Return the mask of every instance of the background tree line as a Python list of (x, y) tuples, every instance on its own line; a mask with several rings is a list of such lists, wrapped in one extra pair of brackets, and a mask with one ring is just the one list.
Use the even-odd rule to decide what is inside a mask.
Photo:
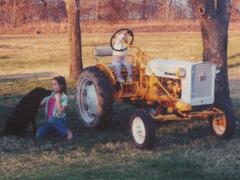
[[(117, 0), (119, 1), (111, 0), (81, 0), (81, 20), (113, 21), (115, 22), (129, 20), (141, 20), (145, 21), (152, 20), (168, 21), (189, 20), (195, 20), (198, 16), (194, 10), (193, 3), (190, 2), (193, 0)], [(0, 26), (9, 26), (16, 27), (19, 25), (38, 21), (57, 22), (64, 21), (67, 17), (66, 9), (65, 5), (64, 0), (0, 0)], [(240, 21), (240, 0), (232, 0), (232, 12), (231, 21)]]

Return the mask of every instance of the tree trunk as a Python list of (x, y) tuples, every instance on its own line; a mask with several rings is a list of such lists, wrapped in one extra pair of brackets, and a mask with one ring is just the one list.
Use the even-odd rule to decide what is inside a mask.
[(142, 20), (146, 20), (147, 19), (146, 15), (146, 11), (147, 5), (146, 4), (146, 0), (143, 0), (141, 10), (141, 15), (140, 19)]
[(83, 67), (82, 60), (82, 46), (81, 39), (80, 20), (80, 0), (65, 0), (66, 5), (68, 14), (68, 29), (69, 33), (70, 49), (70, 58), (71, 56), (70, 65), (70, 71), (69, 76), (70, 80), (77, 80)]
[(15, 28), (16, 26), (16, 0), (13, 1), (13, 6), (12, 19), (12, 28)]
[(220, 105), (218, 104), (226, 103), (231, 106), (228, 78), (227, 58), (228, 36), (228, 30), (230, 17), (230, 13), (231, 9), (230, 0), (193, 0), (196, 6), (198, 12), (200, 16), (200, 20), (202, 36), (203, 40), (203, 62), (211, 62), (217, 65), (218, 72), (216, 80), (215, 97), (215, 104)]

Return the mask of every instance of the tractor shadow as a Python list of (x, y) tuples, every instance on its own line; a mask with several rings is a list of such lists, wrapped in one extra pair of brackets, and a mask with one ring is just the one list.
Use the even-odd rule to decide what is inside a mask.
[(156, 135), (154, 148), (159, 149), (165, 149), (172, 146), (182, 146), (187, 145), (198, 142), (199, 143), (203, 142), (207, 139), (211, 138), (211, 134), (208, 121), (192, 121), (190, 122), (173, 122), (165, 123), (161, 125), (156, 128)]
[[(154, 149), (159, 149), (164, 150), (174, 146), (183, 147), (187, 145), (200, 144), (205, 144), (212, 141), (217, 142), (216, 138), (212, 134), (210, 130), (209, 123), (207, 120), (197, 120), (189, 122), (181, 121), (169, 122), (161, 124), (162, 125), (156, 124), (156, 136), (155, 140)], [(90, 130), (85, 128), (81, 126), (75, 131), (77, 139), (80, 135), (80, 141), (85, 142), (81, 144), (86, 148), (93, 148), (95, 144), (118, 143), (131, 143), (130, 134), (129, 122), (132, 114), (136, 111), (135, 107), (127, 103), (114, 103), (113, 110), (110, 115), (110, 118), (102, 129), (96, 130)], [(234, 99), (235, 111), (236, 109), (236, 102), (240, 102), (238, 99)], [(240, 138), (240, 134), (237, 132), (234, 138)], [(83, 136), (87, 138), (83, 140)], [(71, 127), (76, 127), (75, 125)]]
[(136, 108), (132, 106), (127, 103), (114, 103), (113, 108), (113, 109), (110, 115), (108, 124), (104, 127), (107, 129), (111, 129), (119, 131), (127, 131), (125, 130), (129, 128), (129, 122), (132, 114), (135, 112)]
[[(203, 144), (214, 142), (218, 143), (220, 141), (212, 135), (210, 128), (209, 122), (206, 120), (195, 120), (193, 121), (177, 121), (164, 123), (160, 124), (156, 124), (156, 135), (154, 148), (163, 150), (169, 147), (176, 146), (181, 146), (199, 144), (205, 145)], [(129, 122), (131, 115), (135, 112), (136, 108), (131, 105), (123, 103), (119, 103), (114, 105), (114, 109), (111, 115), (111, 119), (107, 125), (102, 131), (102, 132), (111, 134), (111, 138), (108, 140), (113, 142), (118, 141), (130, 141), (130, 137)], [(234, 107), (234, 111), (237, 118), (236, 129), (240, 129), (239, 116), (238, 108), (240, 107), (240, 99), (232, 99)], [(238, 130), (237, 130), (233, 138), (240, 138), (240, 134)]]
[[(156, 133), (155, 146), (156, 148), (161, 147), (165, 147), (171, 145), (185, 145), (191, 143), (191, 141), (197, 141), (205, 139), (211, 135), (209, 127), (208, 121), (200, 121), (182, 122), (169, 122), (160, 124), (156, 123)], [(127, 103), (115, 103), (113, 110), (111, 114), (111, 118), (109, 122), (101, 132), (112, 133), (112, 139), (108, 140), (116, 140), (115, 137), (120, 137), (123, 139), (118, 139), (118, 141), (124, 141), (128, 140), (130, 143), (130, 131), (129, 122), (132, 115), (137, 109), (133, 106)]]
[[(194, 141), (203, 141), (207, 138), (211, 137), (211, 133), (210, 133), (208, 121), (203, 121), (181, 122), (170, 122), (161, 124), (156, 124), (156, 135), (154, 148), (158, 149), (161, 148), (165, 148), (169, 146), (178, 145), (186, 145), (190, 144)], [(116, 103), (111, 114), (111, 118), (107, 125), (102, 130), (98, 131), (102, 136), (108, 134), (108, 141), (113, 143), (116, 142), (127, 142), (131, 143), (129, 122), (132, 114), (136, 111), (135, 107), (126, 103)], [(104, 139), (103, 143), (107, 142)]]

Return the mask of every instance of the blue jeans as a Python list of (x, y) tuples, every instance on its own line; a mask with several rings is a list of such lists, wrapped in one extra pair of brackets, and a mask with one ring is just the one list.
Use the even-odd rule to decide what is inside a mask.
[(124, 66), (126, 67), (128, 73), (128, 77), (131, 77), (132, 75), (132, 65), (127, 62), (125, 58), (126, 57), (113, 57), (112, 65), (113, 63), (115, 70), (115, 71), (117, 75), (117, 76), (122, 78), (121, 71), (121, 67)]
[(58, 134), (62, 137), (66, 137), (69, 130), (67, 126), (66, 119), (64, 118), (60, 118), (52, 117), (49, 121), (45, 123), (37, 130), (36, 137), (40, 139), (45, 137), (46, 135), (54, 130), (56, 130)]

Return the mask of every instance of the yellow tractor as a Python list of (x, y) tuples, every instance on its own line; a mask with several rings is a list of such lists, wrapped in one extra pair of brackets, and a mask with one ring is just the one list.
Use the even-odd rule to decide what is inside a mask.
[[(137, 46), (133, 45), (134, 41), (134, 33), (128, 29), (119, 29), (112, 37), (110, 43), (110, 47), (96, 47), (93, 52), (96, 61), (96, 65), (85, 68), (82, 72), (77, 83), (77, 108), (79, 112), (79, 119), (85, 127), (92, 128), (98, 128), (106, 122), (107, 116), (111, 113), (113, 102), (128, 100), (134, 103), (141, 104), (141, 108), (132, 115), (130, 122), (130, 129), (132, 141), (137, 148), (142, 149), (150, 149), (154, 146), (155, 128), (155, 122), (160, 122), (198, 119), (203, 120), (209, 120), (212, 133), (216, 136), (222, 139), (229, 139), (233, 134), (235, 127), (235, 121), (231, 114), (231, 108), (225, 104), (214, 106), (215, 79), (217, 71), (215, 65), (210, 63), (196, 62), (177, 60), (167, 60), (156, 58), (151, 58), (147, 55)], [(100, 63), (102, 59), (112, 55), (113, 51), (124, 51), (129, 49), (128, 60), (132, 64), (133, 78), (133, 82), (118, 83), (113, 64)], [(127, 30), (130, 41), (125, 44), (124, 48), (116, 49), (114, 43), (117, 36)], [(126, 80), (127, 76), (126, 69), (122, 68), (122, 75)]]

